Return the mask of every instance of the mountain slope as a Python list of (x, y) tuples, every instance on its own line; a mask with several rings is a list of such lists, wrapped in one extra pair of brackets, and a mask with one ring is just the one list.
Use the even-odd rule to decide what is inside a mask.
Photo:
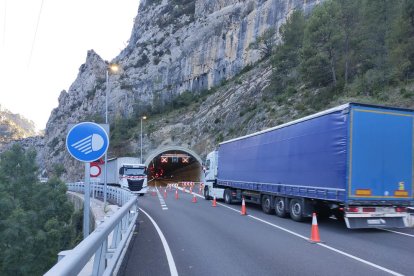
[(27, 119), (18, 114), (15, 114), (0, 106), (0, 146), (9, 142), (37, 135), (34, 122)]
[[(85, 64), (81, 65), (78, 75), (68, 91), (63, 91), (59, 97), (59, 106), (51, 113), (42, 145), (39, 149), (41, 162), (49, 169), (56, 163), (63, 164), (67, 171), (66, 177), (69, 181), (82, 179), (83, 170), (80, 163), (69, 156), (65, 149), (65, 138), (69, 124), (84, 121), (104, 122), (105, 96), (108, 92), (108, 105), (111, 134), (109, 157), (139, 154), (140, 136), (140, 117), (146, 114), (148, 118), (143, 125), (144, 141), (144, 157), (154, 150), (163, 146), (174, 145), (190, 148), (203, 156), (221, 141), (267, 128), (346, 102), (353, 101), (414, 108), (413, 84), (410, 78), (410, 63), (405, 62), (406, 79), (400, 83), (398, 79), (386, 80), (383, 70), (387, 54), (380, 59), (373, 55), (364, 56), (377, 46), (381, 37), (371, 28), (381, 25), (367, 1), (346, 1), (355, 5), (348, 14), (355, 16), (360, 4), (371, 17), (358, 16), (363, 29), (350, 25), (346, 27), (359, 32), (348, 45), (352, 51), (345, 52), (341, 41), (347, 37), (341, 24), (346, 9), (334, 5), (342, 1), (326, 1), (327, 5), (317, 5), (323, 1), (275, 0), (252, 1), (224, 0), (168, 0), (146, 0), (141, 3), (128, 46), (112, 61), (121, 65), (122, 71), (115, 75), (110, 74), (108, 84), (105, 79), (107, 64), (94, 50), (88, 52)], [(299, 23), (279, 30), (282, 25), (297, 16), (295, 10), (303, 11)], [(329, 44), (321, 44), (319, 38), (325, 36), (325, 32), (335, 33)], [(378, 46), (382, 50), (390, 45), (394, 38), (389, 30), (388, 42)], [(402, 2), (392, 6), (394, 16), (401, 12)], [(349, 68), (349, 74), (344, 74), (344, 68)], [(332, 48), (336, 56), (330, 55)], [(348, 76), (345, 82), (343, 75)]]

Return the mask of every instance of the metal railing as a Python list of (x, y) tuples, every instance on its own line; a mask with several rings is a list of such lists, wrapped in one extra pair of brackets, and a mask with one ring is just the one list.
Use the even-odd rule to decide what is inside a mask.
[[(107, 200), (112, 203), (122, 206), (132, 197), (136, 197), (136, 195), (127, 190), (119, 188), (120, 187), (107, 186)], [(95, 184), (91, 183), (90, 196), (93, 198), (104, 198), (104, 186), (101, 184)], [(84, 193), (84, 182), (76, 182), (74, 183), (68, 183), (66, 184), (69, 191), (81, 193)]]
[[(49, 270), (45, 275), (49, 276), (64, 275), (78, 275), (89, 261), (94, 257), (93, 264), (92, 275), (112, 275), (113, 272), (120, 258), (123, 249), (126, 245), (129, 238), (133, 231), (138, 214), (137, 196), (128, 191), (120, 188), (112, 187), (107, 187), (107, 196), (108, 200), (123, 206), (117, 211), (107, 220), (101, 224), (85, 239), (74, 248), (67, 253), (65, 257)], [(67, 183), (68, 191), (79, 192), (83, 193), (84, 185), (81, 181), (76, 183)], [(91, 194), (94, 198), (103, 196), (103, 185), (91, 185)]]

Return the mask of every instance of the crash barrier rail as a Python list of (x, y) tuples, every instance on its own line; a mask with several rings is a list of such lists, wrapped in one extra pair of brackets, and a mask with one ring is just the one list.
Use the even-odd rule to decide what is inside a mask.
[[(92, 275), (112, 275), (113, 272), (120, 259), (121, 254), (126, 245), (129, 238), (133, 232), (138, 214), (137, 196), (128, 191), (120, 188), (112, 187), (107, 187), (107, 199), (116, 202), (122, 207), (117, 211), (108, 219), (102, 223), (85, 239), (74, 248), (68, 252), (62, 259), (45, 274), (46, 276), (67, 275), (78, 275), (93, 256), (94, 259), (93, 264)], [(68, 190), (75, 192), (84, 192), (84, 184), (80, 182), (67, 184)], [(91, 193), (103, 193), (103, 189), (102, 185), (91, 185)], [(111, 235), (112, 241), (108, 241)]]
[[(123, 189), (118, 187), (111, 186), (107, 186), (107, 198), (108, 202), (114, 203), (122, 207), (131, 197), (137, 197), (128, 190)], [(104, 198), (104, 185), (97, 183), (91, 183), (90, 192), (90, 196), (93, 198)], [(69, 191), (81, 193), (84, 193), (84, 186), (83, 182), (77, 182), (73, 183), (68, 183), (66, 184)]]

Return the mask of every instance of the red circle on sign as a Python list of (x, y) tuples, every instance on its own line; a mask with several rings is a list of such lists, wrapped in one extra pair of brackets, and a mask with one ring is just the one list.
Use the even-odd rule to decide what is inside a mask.
[(101, 168), (97, 165), (91, 165), (90, 170), (90, 177), (96, 177), (100, 175), (101, 173)]

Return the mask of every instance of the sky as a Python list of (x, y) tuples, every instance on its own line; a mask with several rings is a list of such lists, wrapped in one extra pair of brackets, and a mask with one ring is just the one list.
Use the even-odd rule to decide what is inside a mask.
[(116, 57), (126, 46), (132, 30), (134, 19), (137, 15), (139, 0), (0, 0), (0, 105), (13, 113), (18, 113), (34, 122), (38, 130), (44, 129), (51, 112), (58, 104), (58, 98), (62, 89), (67, 91), (76, 78), (80, 67), (86, 60), (87, 51), (92, 49), (105, 60), (109, 61)]

